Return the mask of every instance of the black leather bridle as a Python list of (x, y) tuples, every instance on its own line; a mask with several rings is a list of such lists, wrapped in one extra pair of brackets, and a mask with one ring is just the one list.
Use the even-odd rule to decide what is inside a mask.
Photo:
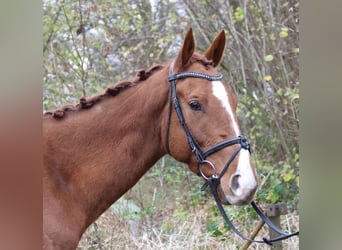
[[(173, 62), (170, 66), (168, 79), (170, 84), (168, 118), (166, 130), (166, 147), (167, 151), (171, 156), (169, 142), (169, 134), (172, 105), (176, 112), (179, 121), (182, 126), (186, 136), (189, 147), (196, 158), (199, 166), (199, 173), (207, 182), (202, 186), (201, 190), (204, 191), (209, 186), (221, 214), (226, 222), (232, 229), (238, 235), (245, 240), (257, 243), (266, 243), (270, 245), (274, 242), (286, 239), (295, 235), (299, 235), (299, 231), (294, 233), (287, 233), (282, 231), (269, 220), (256, 205), (254, 201), (251, 202), (252, 207), (261, 218), (273, 231), (277, 232), (281, 236), (270, 239), (263, 237), (263, 240), (252, 240), (241, 233), (233, 224), (228, 217), (223, 207), (218, 195), (217, 190), (221, 182), (222, 177), (228, 169), (231, 163), (239, 153), (241, 149), (245, 149), (251, 151), (250, 145), (245, 137), (242, 135), (231, 139), (225, 140), (215, 145), (204, 151), (196, 140), (192, 135), (189, 128), (186, 123), (182, 110), (181, 104), (177, 95), (175, 82), (176, 80), (190, 77), (204, 79), (210, 81), (218, 81), (223, 78), (222, 74), (215, 76), (208, 75), (196, 72), (183, 72), (176, 74), (173, 73)], [(210, 155), (224, 148), (237, 144), (240, 145), (233, 153), (227, 162), (225, 166), (219, 175), (216, 173), (216, 169), (213, 163), (205, 159)], [(212, 176), (208, 177), (203, 173), (202, 168), (204, 164), (208, 164), (213, 170)]]
[(192, 135), (187, 125), (183, 114), (181, 105), (178, 97), (176, 91), (176, 87), (175, 82), (176, 80), (190, 77), (195, 78), (199, 78), (204, 79), (210, 81), (217, 81), (223, 78), (222, 73), (216, 76), (212, 76), (196, 72), (184, 72), (177, 74), (173, 74), (173, 64), (171, 64), (169, 71), (170, 95), (168, 118), (167, 126), (166, 131), (166, 145), (167, 151), (170, 155), (169, 140), (169, 133), (170, 123), (172, 104), (175, 109), (178, 119), (183, 128), (186, 135), (187, 141), (190, 148), (192, 152), (196, 158), (199, 164), (199, 172), (206, 180), (208, 179), (201, 170), (201, 166), (204, 164), (208, 164), (212, 167), (214, 171), (214, 175), (216, 175), (216, 172), (212, 163), (205, 159), (210, 155), (222, 149), (236, 144), (240, 144), (240, 147), (235, 151), (230, 159), (229, 159), (220, 175), (217, 177), (220, 179), (228, 169), (230, 164), (242, 148), (250, 150), (250, 146), (245, 137), (243, 136), (239, 136), (231, 139), (225, 140), (215, 145), (204, 151), (196, 140)]

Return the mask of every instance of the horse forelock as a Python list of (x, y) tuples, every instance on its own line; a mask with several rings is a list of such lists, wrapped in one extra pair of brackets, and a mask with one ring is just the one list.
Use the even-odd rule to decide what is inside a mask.
[(120, 93), (129, 88), (135, 86), (140, 83), (146, 80), (155, 73), (165, 67), (159, 64), (151, 67), (145, 70), (139, 70), (136, 74), (133, 79), (129, 80), (124, 80), (120, 81), (113, 86), (107, 87), (105, 93), (94, 96), (87, 98), (81, 96), (79, 104), (73, 105), (69, 104), (64, 106), (59, 109), (52, 111), (48, 111), (43, 114), (46, 115), (50, 115), (54, 118), (58, 120), (64, 118), (67, 112), (72, 111), (77, 111), (91, 108), (97, 103), (107, 98), (116, 96)]
[(214, 66), (214, 62), (211, 60), (209, 60), (203, 55), (195, 52), (192, 56), (191, 59), (191, 63), (193, 63), (197, 62), (201, 64), (207, 68), (210, 66)]

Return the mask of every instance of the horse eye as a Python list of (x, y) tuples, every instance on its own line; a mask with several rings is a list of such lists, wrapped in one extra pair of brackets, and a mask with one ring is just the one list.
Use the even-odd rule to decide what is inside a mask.
[(189, 107), (190, 106), (192, 110), (199, 111), (203, 110), (202, 109), (202, 108), (201, 104), (197, 101), (192, 101), (189, 103)]

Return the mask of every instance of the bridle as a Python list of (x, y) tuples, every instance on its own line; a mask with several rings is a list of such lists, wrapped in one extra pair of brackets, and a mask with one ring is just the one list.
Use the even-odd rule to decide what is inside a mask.
[[(169, 142), (169, 131), (170, 127), (172, 106), (174, 107), (179, 121), (182, 126), (186, 136), (189, 147), (196, 158), (198, 162), (199, 173), (207, 182), (202, 186), (201, 190), (204, 191), (209, 186), (222, 216), (235, 233), (245, 240), (257, 243), (266, 243), (270, 245), (274, 242), (286, 239), (295, 235), (299, 235), (299, 231), (294, 233), (287, 233), (282, 231), (269, 220), (256, 205), (254, 201), (251, 202), (252, 207), (265, 223), (274, 231), (281, 235), (281, 236), (270, 239), (263, 237), (263, 240), (252, 240), (241, 233), (233, 224), (228, 217), (217, 194), (217, 189), (221, 182), (222, 177), (228, 169), (231, 164), (242, 148), (251, 152), (250, 145), (245, 137), (241, 135), (230, 139), (224, 140), (204, 151), (191, 133), (189, 128), (186, 123), (182, 110), (181, 104), (177, 95), (176, 88), (176, 80), (190, 77), (204, 79), (210, 81), (220, 81), (223, 77), (221, 73), (216, 76), (213, 76), (196, 72), (183, 72), (176, 74), (173, 73), (173, 62), (170, 66), (168, 79), (170, 84), (169, 101), (168, 118), (166, 130), (166, 150), (171, 156)], [(226, 163), (220, 174), (216, 174), (216, 169), (213, 163), (206, 159), (208, 156), (222, 149), (239, 143), (239, 146), (233, 153)], [(213, 170), (213, 174), (208, 177), (203, 173), (202, 168), (205, 164), (209, 165)]]
[[(204, 151), (196, 140), (192, 135), (187, 125), (184, 117), (179, 99), (176, 92), (176, 87), (175, 82), (176, 80), (190, 77), (195, 78), (199, 78), (204, 79), (210, 81), (217, 81), (223, 78), (222, 73), (216, 76), (212, 76), (196, 72), (184, 72), (177, 74), (173, 74), (173, 64), (171, 64), (169, 71), (170, 94), (169, 99), (169, 104), (168, 119), (166, 131), (166, 148), (168, 153), (170, 154), (169, 141), (169, 133), (172, 103), (175, 109), (178, 119), (181, 124), (186, 135), (187, 141), (190, 148), (192, 152), (196, 158), (199, 164), (199, 172), (204, 179), (208, 180), (208, 177), (203, 174), (202, 169), (203, 164), (209, 164), (214, 171), (213, 175), (220, 179), (228, 169), (230, 164), (242, 148), (250, 151), (250, 146), (245, 137), (243, 136), (239, 136), (231, 139), (225, 140), (215, 145)], [(226, 147), (232, 146), (236, 144), (240, 144), (240, 146), (233, 154), (226, 164), (220, 175), (216, 175), (216, 169), (213, 163), (205, 159), (210, 155)]]

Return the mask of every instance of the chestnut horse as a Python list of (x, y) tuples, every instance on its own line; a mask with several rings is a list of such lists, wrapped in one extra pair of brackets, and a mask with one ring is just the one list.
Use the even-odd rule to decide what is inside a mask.
[(220, 174), (221, 183), (217, 188), (222, 204), (241, 205), (250, 203), (256, 191), (258, 183), (255, 169), (251, 162), (248, 148), (241, 148), (237, 152), (239, 145), (228, 141), (232, 138), (240, 138), (240, 131), (236, 115), (237, 99), (221, 79), (223, 77), (215, 69), (222, 57), (226, 42), (224, 30), (220, 32), (203, 55), (196, 52), (192, 30), (190, 29), (177, 56), (171, 63), (164, 65), (156, 65), (146, 70), (141, 70), (132, 80), (122, 81), (110, 88), (103, 94), (88, 98), (81, 98), (80, 104), (65, 106), (58, 110), (46, 112), (43, 117), (43, 245), (44, 249), (75, 249), (86, 228), (98, 218), (103, 212), (126, 192), (164, 155), (168, 153), (175, 159), (188, 165), (190, 170), (207, 180), (209, 176)]

